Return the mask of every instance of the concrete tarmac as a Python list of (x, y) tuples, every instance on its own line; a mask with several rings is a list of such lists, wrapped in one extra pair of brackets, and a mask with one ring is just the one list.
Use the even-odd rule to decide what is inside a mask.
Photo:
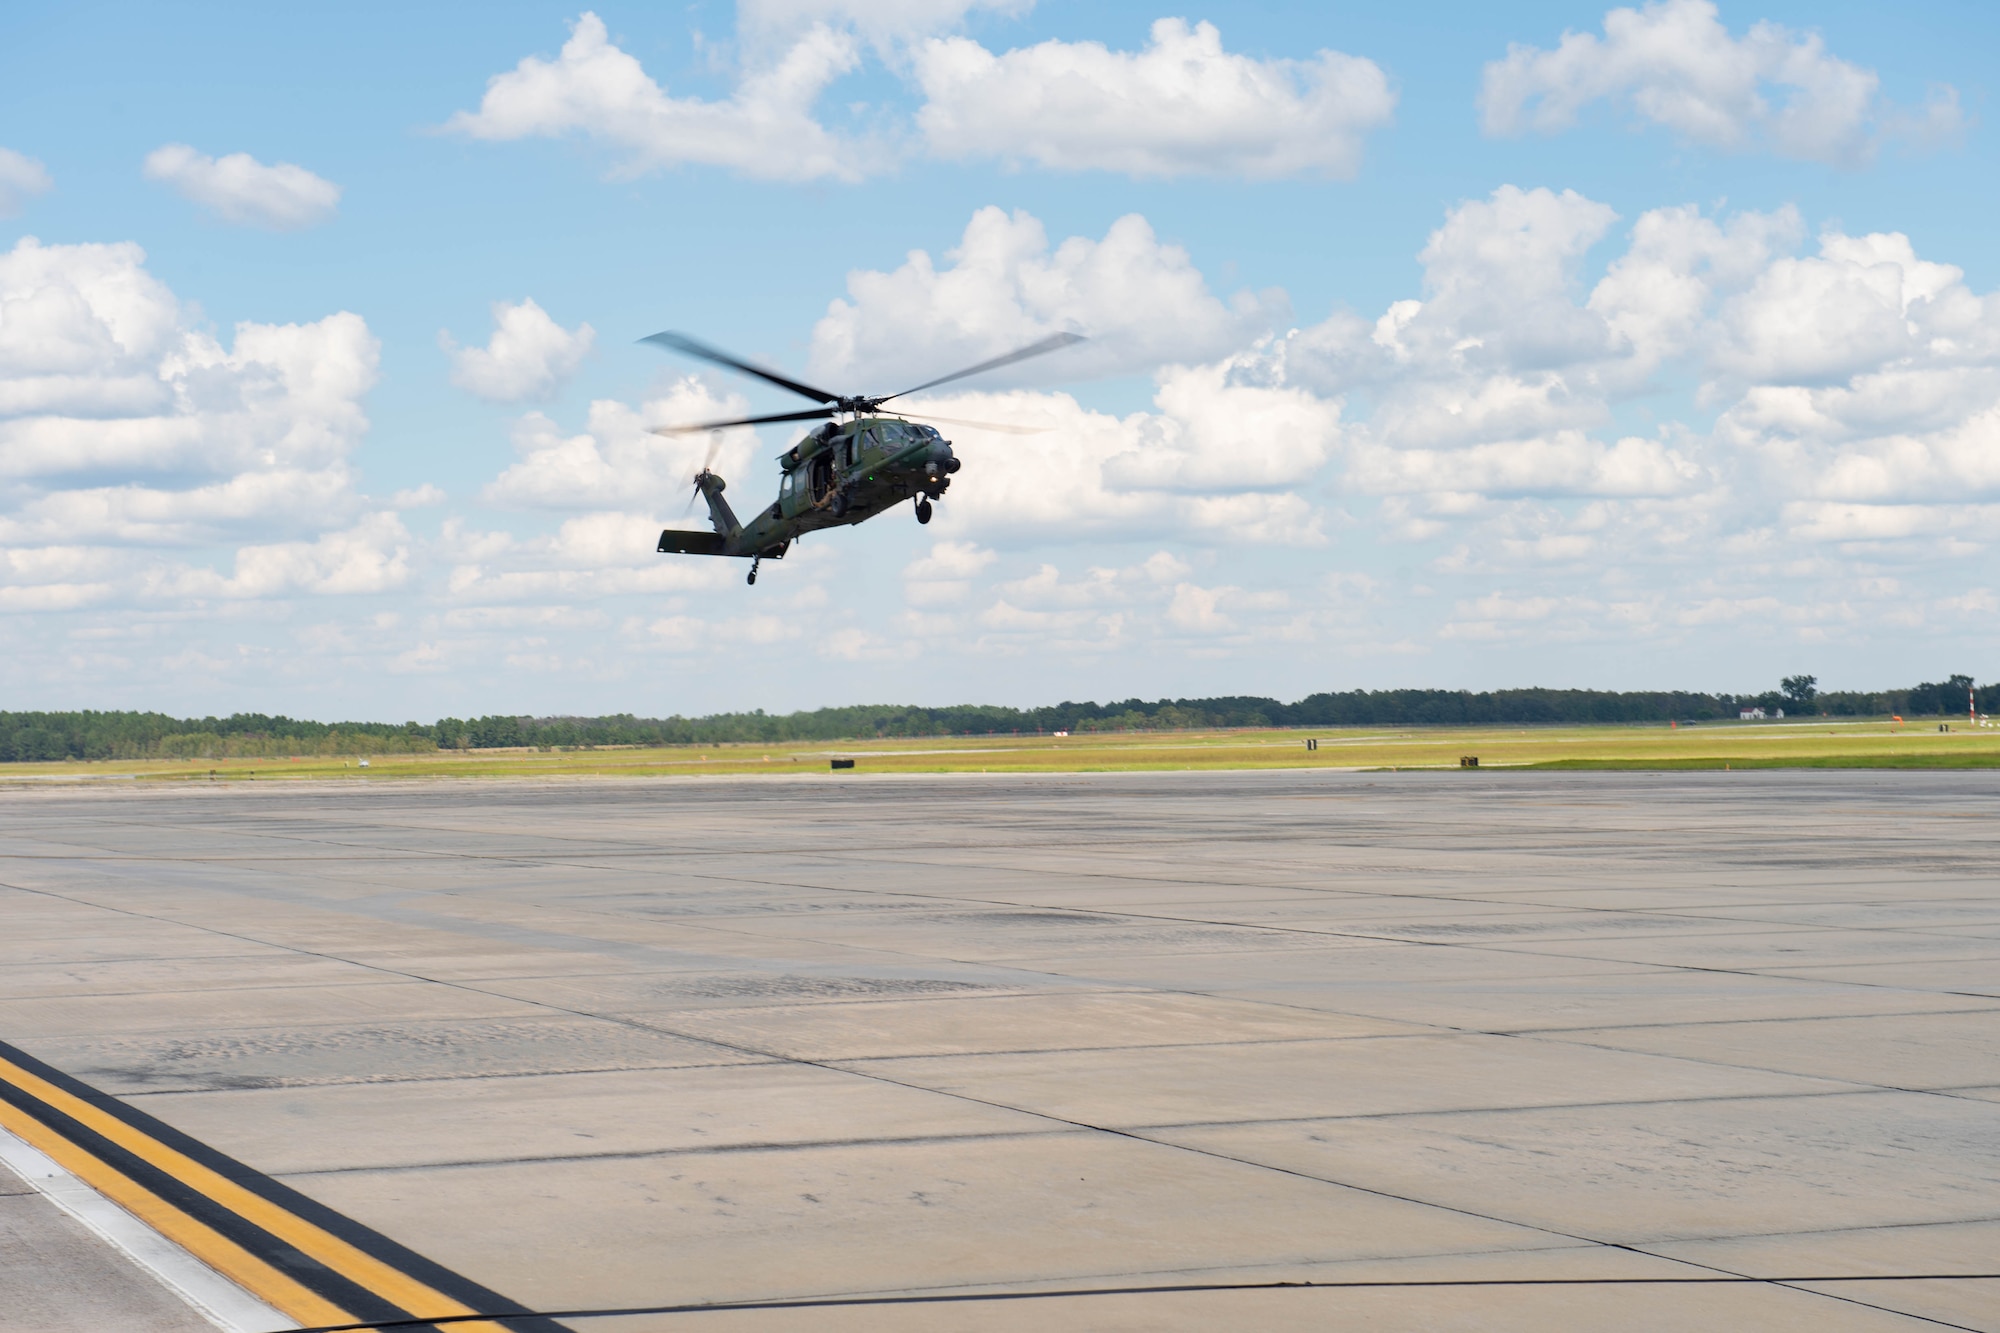
[[(2000, 1328), (2000, 1281), (1943, 1275), (2000, 1272), (2000, 773), (1364, 773), (1313, 772), (1064, 776), (194, 786), (0, 792), (0, 1039), (534, 1310), (1311, 1282), (1403, 1285), (1078, 1294), (1038, 1299), (564, 1319), (589, 1333), (830, 1329), (1871, 1329)], [(50, 1263), (17, 1226), (0, 1225), (0, 1266)], [(1837, 1282), (1661, 1282), (1728, 1277), (1869, 1279)]]

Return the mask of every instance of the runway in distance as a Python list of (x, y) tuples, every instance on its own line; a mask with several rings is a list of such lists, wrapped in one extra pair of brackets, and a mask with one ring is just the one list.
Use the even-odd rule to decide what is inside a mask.
[(805, 532), (858, 524), (914, 497), (917, 521), (927, 524), (961, 463), (936, 427), (914, 418), (1016, 434), (1034, 433), (1036, 428), (954, 420), (920, 412), (881, 413), (892, 400), (1065, 348), (1085, 339), (1079, 334), (1062, 332), (1002, 355), (883, 397), (836, 395), (745, 361), (683, 334), (664, 331), (640, 340), (739, 371), (820, 403), (815, 408), (691, 425), (654, 428), (661, 435), (716, 431), (735, 426), (825, 420), (780, 456), (781, 474), (777, 499), (743, 523), (723, 497), (727, 483), (712, 470), (714, 451), (693, 479), (694, 492), (706, 502), (713, 531), (663, 529), (656, 549), (661, 553), (750, 558), (747, 582), (754, 586), (762, 559), (778, 559)]

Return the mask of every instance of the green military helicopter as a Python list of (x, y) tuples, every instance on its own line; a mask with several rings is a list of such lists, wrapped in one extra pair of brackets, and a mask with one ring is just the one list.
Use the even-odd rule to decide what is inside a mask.
[[(682, 334), (661, 331), (642, 340), (748, 374), (823, 404), (817, 408), (685, 426), (655, 428), (655, 434), (668, 435), (780, 422), (826, 420), (780, 456), (782, 471), (777, 501), (743, 524), (723, 498), (725, 480), (711, 470), (713, 454), (694, 478), (695, 491), (708, 505), (713, 532), (665, 529), (659, 537), (658, 552), (750, 558), (748, 582), (754, 586), (762, 559), (778, 559), (805, 532), (862, 522), (913, 496), (917, 521), (926, 524), (961, 463), (935, 427), (905, 419), (929, 414), (878, 415), (891, 400), (1061, 349), (1084, 340), (1079, 334), (1059, 333), (1011, 352), (884, 397), (836, 395), (758, 367)], [(934, 421), (1021, 433), (1021, 428), (929, 417)]]

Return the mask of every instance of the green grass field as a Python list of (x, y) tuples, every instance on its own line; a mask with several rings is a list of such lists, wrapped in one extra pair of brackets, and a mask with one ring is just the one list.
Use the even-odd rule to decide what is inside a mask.
[(140, 781), (373, 780), (432, 777), (474, 778), (827, 774), (832, 758), (853, 758), (856, 774), (973, 772), (1034, 773), (1305, 768), (1458, 769), (1460, 756), (1478, 756), (1482, 772), (1498, 769), (1949, 768), (2000, 767), (2000, 728), (1973, 728), (1961, 719), (1942, 732), (1936, 720), (1917, 722), (1817, 720), (1767, 724), (1714, 723), (1691, 727), (1398, 728), (1142, 733), (1073, 736), (1008, 736), (560, 751), (480, 751), (353, 758), (329, 757), (37, 763), (0, 765), (0, 784), (39, 784), (66, 779), (130, 779)]

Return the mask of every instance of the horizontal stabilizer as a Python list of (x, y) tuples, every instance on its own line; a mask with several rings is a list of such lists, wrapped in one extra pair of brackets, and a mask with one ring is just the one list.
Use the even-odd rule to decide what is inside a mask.
[(726, 548), (726, 539), (718, 533), (670, 529), (664, 529), (660, 536), (657, 551), (661, 553), (676, 553), (715, 556), (730, 554)]

